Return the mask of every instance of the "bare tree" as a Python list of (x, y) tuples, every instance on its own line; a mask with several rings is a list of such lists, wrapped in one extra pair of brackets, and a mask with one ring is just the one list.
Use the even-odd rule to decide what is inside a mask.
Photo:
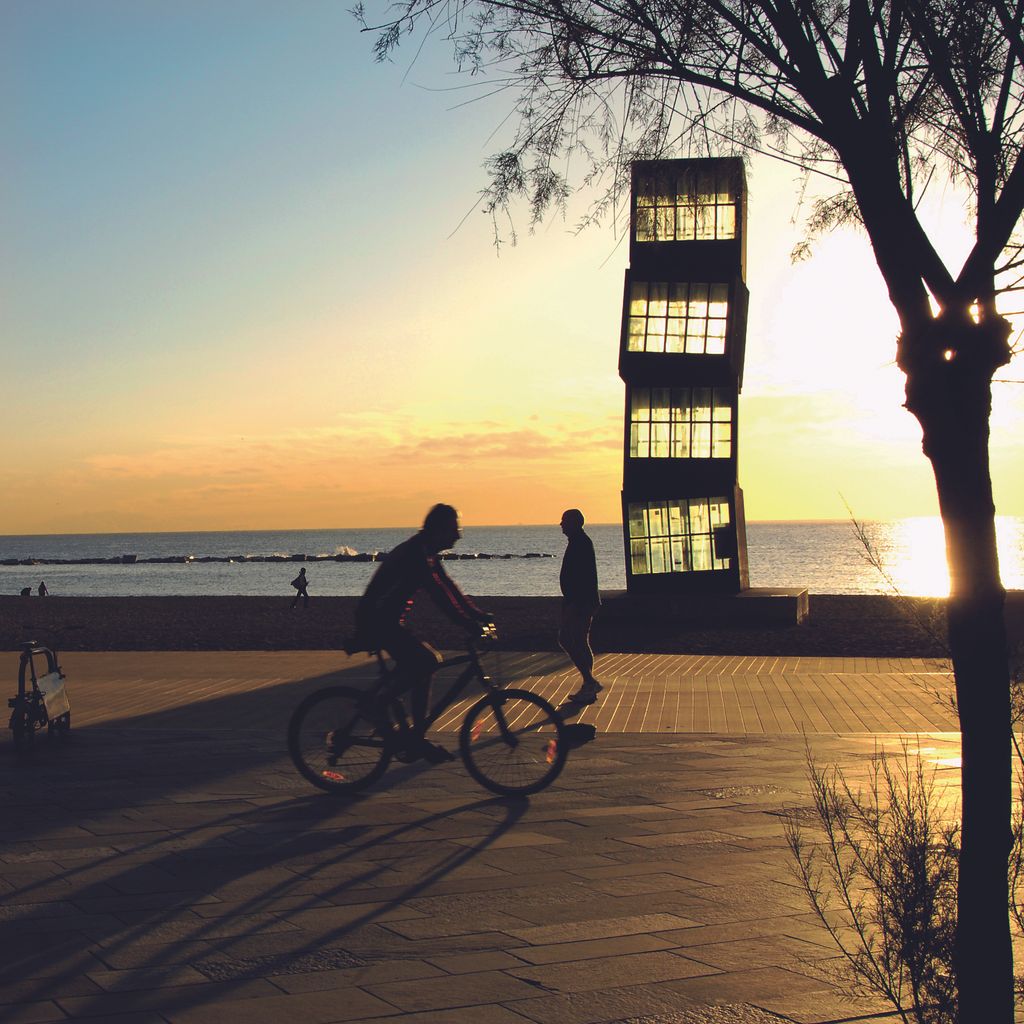
[[(933, 466), (945, 534), (952, 585), (947, 617), (963, 742), (963, 820), (956, 955), (961, 1021), (1012, 1021), (1012, 952), (1007, 910), (1007, 866), (1011, 800), (1010, 713), (1003, 589), (999, 575), (988, 452), (991, 378), (1011, 358), (1010, 325), (996, 310), (998, 293), (1018, 286), (1024, 258), (1014, 236), (1024, 205), (1024, 93), (1023, 0), (538, 0), (399, 0), (375, 17), (377, 56), (385, 60), (409, 35), (439, 34), (450, 42), (459, 68), (511, 93), (516, 127), (513, 143), (490, 160), (489, 205), (494, 212), (525, 195), (538, 219), (582, 184), (599, 186), (595, 217), (619, 200), (633, 159), (763, 150), (838, 179), (835, 194), (815, 204), (811, 231), (850, 221), (863, 224), (901, 324), (896, 357), (906, 376), (906, 406), (922, 424), (924, 453)], [(948, 267), (918, 215), (920, 195), (934, 181), (953, 182), (969, 196), (975, 244), (959, 271)]]

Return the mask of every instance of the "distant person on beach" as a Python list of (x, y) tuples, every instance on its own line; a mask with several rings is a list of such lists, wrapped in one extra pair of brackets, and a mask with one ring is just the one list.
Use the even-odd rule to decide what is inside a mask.
[(429, 706), (431, 678), (442, 659), (435, 648), (415, 636), (404, 623), (418, 591), (425, 590), (447, 617), (471, 634), (480, 635), (484, 624), (490, 624), (490, 616), (476, 608), (446, 573), (439, 554), (453, 547), (461, 536), (458, 512), (452, 505), (438, 504), (429, 510), (420, 531), (393, 549), (375, 572), (355, 611), (356, 635), (346, 642), (345, 649), (350, 653), (383, 649), (394, 659), (401, 681), (410, 689), (413, 733), (404, 755), (410, 760), (422, 758), (434, 763), (451, 760), (452, 756), (446, 749), (425, 739), (426, 721)]
[(580, 673), (583, 681), (582, 688), (567, 699), (579, 704), (592, 704), (603, 687), (593, 675), (594, 656), (590, 643), (590, 634), (593, 618), (600, 604), (595, 551), (591, 540), (584, 530), (584, 517), (580, 509), (569, 509), (562, 514), (560, 525), (567, 542), (560, 573), (560, 586), (563, 598), (558, 642)]
[(38, 588), (38, 596), (43, 597), (48, 596), (48, 589), (44, 581), (40, 581)]
[(25, 597), (30, 597), (32, 593), (32, 589), (29, 585), (29, 587), (25, 587), (20, 590), (20, 596)]
[(303, 599), (303, 608), (308, 607), (309, 599), (307, 588), (308, 581), (306, 575), (306, 568), (301, 568), (297, 577), (291, 581), (291, 586), (296, 589), (296, 593), (291, 604), (290, 608), (294, 609), (300, 597)]

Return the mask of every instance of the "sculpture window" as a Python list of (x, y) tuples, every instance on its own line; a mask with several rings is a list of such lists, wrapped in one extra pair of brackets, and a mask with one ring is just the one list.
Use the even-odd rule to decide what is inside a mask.
[(719, 355), (725, 353), (728, 315), (728, 286), (722, 283), (633, 281), (630, 291), (627, 350), (631, 352), (657, 352)]
[(730, 388), (659, 388), (637, 387), (631, 390), (629, 449), (629, 458), (723, 459), (732, 455), (733, 407)]
[(641, 575), (705, 571), (729, 569), (731, 562), (730, 558), (716, 558), (714, 548), (714, 530), (730, 523), (728, 500), (721, 497), (628, 503), (628, 525), (632, 575)]
[(668, 170), (640, 177), (636, 183), (635, 238), (639, 242), (680, 241), (731, 239), (736, 238), (736, 196), (729, 171), (722, 167), (676, 171)]

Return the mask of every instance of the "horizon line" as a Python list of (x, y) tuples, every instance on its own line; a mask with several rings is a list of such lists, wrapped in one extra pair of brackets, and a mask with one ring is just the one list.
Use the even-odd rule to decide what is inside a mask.
[[(406, 524), (393, 526), (360, 526), (217, 529), (212, 528), (198, 529), (97, 530), (14, 533), (0, 534), (4, 537), (85, 536), (151, 535), (162, 534), (245, 533), (280, 533), (325, 532), (340, 533), (357, 530), (406, 530), (417, 531), (422, 528), (422, 524)], [(852, 524), (852, 518), (826, 518), (786, 519), (777, 518), (773, 519), (747, 519), (747, 525), (817, 525)], [(558, 524), (553, 522), (520, 523), (493, 523), (463, 524), (463, 530), (488, 529), (543, 528), (558, 529)], [(861, 523), (888, 523), (914, 519), (942, 519), (937, 513), (886, 518), (866, 518), (856, 520)], [(613, 526), (622, 528), (621, 521), (605, 522), (587, 521), (586, 526), (598, 527)], [(1010, 514), (997, 514), (996, 518), (1024, 518)]]

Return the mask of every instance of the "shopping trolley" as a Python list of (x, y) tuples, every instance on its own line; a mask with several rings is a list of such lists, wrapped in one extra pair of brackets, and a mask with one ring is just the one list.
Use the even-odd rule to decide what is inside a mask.
[[(9, 723), (16, 750), (27, 750), (33, 745), (37, 734), (45, 728), (49, 736), (66, 737), (71, 727), (71, 714), (64, 674), (55, 651), (35, 641), (28, 641), (21, 644), (17, 695), (7, 702), (12, 711)], [(42, 674), (37, 670), (42, 668), (44, 661), (46, 671)]]

